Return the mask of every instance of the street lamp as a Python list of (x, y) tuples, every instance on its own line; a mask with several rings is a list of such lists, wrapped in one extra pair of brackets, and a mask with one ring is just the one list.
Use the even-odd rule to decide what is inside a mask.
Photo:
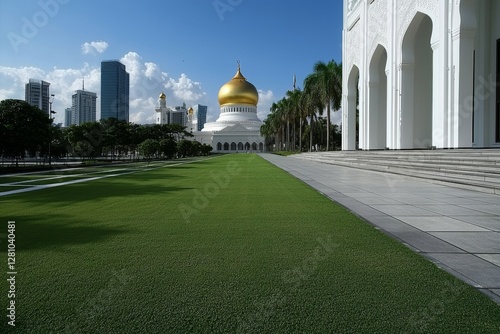
[(51, 164), (51, 149), (52, 131), (52, 114), (54, 114), (57, 112), (52, 111), (52, 104), (54, 100), (55, 95), (53, 94), (52, 93), (49, 99), (49, 121), (50, 119), (49, 126), (49, 136), (48, 153), (49, 167)]

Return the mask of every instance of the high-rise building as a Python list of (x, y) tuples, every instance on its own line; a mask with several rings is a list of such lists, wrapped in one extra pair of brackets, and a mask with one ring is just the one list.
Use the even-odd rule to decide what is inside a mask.
[(25, 101), (31, 105), (37, 107), (43, 111), (49, 116), (50, 101), (50, 96), (49, 89), (50, 83), (46, 82), (42, 80), (33, 79), (29, 79), (29, 83), (25, 84)]
[(203, 128), (206, 122), (207, 118), (207, 106), (202, 105), (198, 104), (197, 107), (197, 131), (201, 131)]
[(101, 61), (101, 119), (117, 118), (119, 120), (129, 121), (129, 74), (126, 70), (125, 65), (116, 60)]
[(72, 108), (66, 108), (65, 110), (65, 114), (64, 127), (69, 127), (72, 123)]
[(71, 124), (80, 125), (87, 122), (96, 122), (96, 103), (97, 97), (96, 93), (91, 92), (82, 90), (77, 90), (75, 94), (72, 97), (72, 105), (71, 112), (72, 110)]
[(175, 110), (171, 110), (170, 115), (170, 120), (169, 124), (177, 124), (182, 126), (186, 126), (187, 122), (187, 116), (188, 110), (185, 103), (184, 102), (182, 106), (177, 106), (176, 105)]

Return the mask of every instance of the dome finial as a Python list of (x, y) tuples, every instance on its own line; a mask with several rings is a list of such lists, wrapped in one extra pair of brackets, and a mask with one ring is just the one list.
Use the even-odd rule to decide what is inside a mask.
[(240, 60), (237, 60), (237, 70), (240, 71)]

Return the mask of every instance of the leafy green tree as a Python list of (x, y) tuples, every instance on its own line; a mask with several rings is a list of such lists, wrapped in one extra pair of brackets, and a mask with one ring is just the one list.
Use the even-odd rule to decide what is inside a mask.
[(101, 123), (97, 122), (88, 122), (81, 125), (71, 125), (69, 129), (66, 132), (66, 137), (71, 146), (73, 155), (82, 157), (83, 158), (94, 158), (102, 155), (105, 140), (104, 137), (104, 132)]
[(204, 143), (203, 145), (202, 143), (201, 150), (201, 154), (205, 156), (211, 155), (210, 154), (213, 149), (214, 148), (210, 145)]
[(0, 131), (0, 152), (2, 156), (16, 159), (16, 167), (18, 164), (18, 159), (24, 158), (27, 153), (33, 156), (42, 151), (42, 148), (48, 146), (48, 141), (50, 137), (50, 133), (52, 120), (43, 111), (36, 107), (32, 106), (24, 101), (12, 99), (8, 99), (0, 102), (0, 124), (2, 124)]
[(179, 157), (186, 157), (190, 156), (192, 152), (192, 148), (193, 144), (190, 140), (184, 139), (182, 139), (177, 142), (177, 150)]
[(158, 141), (151, 139), (146, 139), (146, 140), (142, 142), (139, 146), (139, 153), (143, 155), (145, 159), (149, 162), (157, 155), (160, 148), (160, 144)]
[(176, 141), (172, 138), (165, 138), (167, 139), (163, 139), (159, 142), (160, 144), (160, 151), (163, 155), (165, 157), (168, 159), (172, 159), (175, 155), (177, 152), (177, 145)]
[(52, 127), (51, 144), (51, 156), (57, 158), (63, 157), (63, 156), (67, 155), (69, 151), (70, 145), (66, 138), (65, 134), (62, 128), (58, 126), (54, 127)]

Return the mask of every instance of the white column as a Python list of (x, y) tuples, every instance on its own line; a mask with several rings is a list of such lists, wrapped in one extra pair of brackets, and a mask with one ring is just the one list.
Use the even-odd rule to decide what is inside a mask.
[(432, 145), (438, 148), (442, 148), (446, 147), (446, 121), (448, 112), (447, 107), (448, 94), (447, 87), (448, 68), (447, 53), (448, 19), (448, 1), (441, 1), (439, 7), (438, 22), (442, 21), (443, 25), (433, 24), (433, 31), (431, 39), (431, 47), (433, 51), (433, 97), (432, 108), (433, 112), (432, 119)]
[(458, 148), (472, 147), (472, 127), (473, 75), (473, 60), (474, 42), (476, 25), (473, 0), (462, 0), (459, 8), (454, 8), (460, 13), (460, 28), (453, 31), (453, 43), (454, 85), (453, 111), (451, 117), (451, 122), (452, 126), (451, 133), (451, 147)]
[(397, 30), (398, 18), (396, 10), (397, 7), (396, 0), (388, 1), (388, 12), (392, 13), (392, 17), (388, 20), (388, 38), (387, 63), (386, 67), (387, 79), (387, 137), (386, 144), (389, 149), (398, 149), (398, 130), (397, 132), (398, 124), (398, 94), (399, 96), (398, 87), (398, 73), (396, 65), (397, 63)]
[(414, 74), (415, 64), (401, 64), (400, 68), (401, 78), (401, 88), (400, 92), (401, 96), (400, 122), (400, 144), (399, 149), (409, 149), (413, 148), (413, 141), (414, 137), (413, 132), (414, 102)]

